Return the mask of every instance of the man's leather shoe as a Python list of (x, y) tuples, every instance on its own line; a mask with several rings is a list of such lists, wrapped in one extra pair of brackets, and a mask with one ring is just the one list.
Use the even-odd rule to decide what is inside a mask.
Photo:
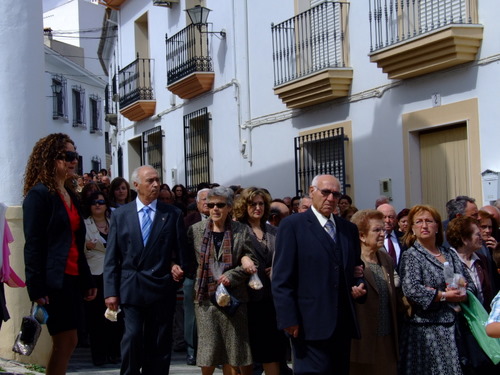
[(188, 365), (195, 366), (196, 364), (196, 358), (194, 356), (188, 355), (187, 354), (186, 360), (186, 364)]

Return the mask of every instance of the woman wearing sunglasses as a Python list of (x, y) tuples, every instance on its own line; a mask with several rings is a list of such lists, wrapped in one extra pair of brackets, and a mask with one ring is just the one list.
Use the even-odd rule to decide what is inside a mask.
[(50, 134), (36, 143), (26, 166), (24, 186), (23, 218), (25, 241), (24, 249), (26, 282), (30, 299), (45, 307), (49, 315), (47, 326), (53, 342), (52, 351), (46, 370), (47, 375), (65, 374), (68, 362), (77, 343), (77, 329), (81, 320), (82, 305), (84, 300), (90, 301), (96, 297), (96, 291), (84, 252), (85, 234), (85, 226), (80, 213), (76, 195), (73, 191), (73, 181), (77, 168), (78, 158), (73, 141), (65, 134)]
[[(266, 375), (280, 375), (280, 362), (286, 362), (287, 346), (288, 341), (283, 332), (277, 328), (276, 314), (271, 291), (271, 269), (274, 252), (277, 229), (266, 222), (270, 211), (271, 198), (267, 192), (262, 189), (254, 187), (250, 187), (243, 190), (235, 203), (234, 216), (240, 222), (248, 226), (251, 236), (253, 249), (259, 264), (257, 275), (264, 285), (262, 289), (256, 290), (249, 288), (248, 318), (250, 343), (254, 363), (261, 363)], [(252, 268), (247, 270), (251, 272)]]
[(104, 193), (97, 191), (91, 194), (84, 203), (84, 209), (86, 232), (85, 254), (95, 283), (98, 289), (98, 291), (96, 299), (85, 304), (86, 318), (88, 329), (92, 359), (94, 365), (101, 366), (107, 363), (118, 363), (120, 356), (120, 344), (123, 331), (123, 322), (120, 316), (119, 322), (112, 322), (103, 317), (107, 307), (104, 302), (103, 287), (103, 269), (109, 226), (109, 217), (110, 211)]
[[(198, 267), (195, 285), (195, 312), (198, 330), (198, 342), (197, 365), (201, 367), (202, 375), (211, 375), (217, 365), (223, 365), (223, 374), (230, 374), (233, 367), (239, 367), (241, 375), (248, 375), (252, 373), (252, 360), (249, 343), (246, 303), (248, 299), (247, 286), (249, 276), (241, 265), (242, 257), (248, 256), (257, 264), (252, 252), (252, 243), (247, 225), (231, 220), (230, 214), (233, 206), (233, 190), (220, 186), (207, 191), (207, 203), (210, 213), (209, 219), (192, 225), (188, 230), (188, 244), (195, 254), (198, 261)], [(230, 295), (239, 300), (240, 304), (232, 315), (221, 309), (213, 299), (219, 284), (224, 285)]]

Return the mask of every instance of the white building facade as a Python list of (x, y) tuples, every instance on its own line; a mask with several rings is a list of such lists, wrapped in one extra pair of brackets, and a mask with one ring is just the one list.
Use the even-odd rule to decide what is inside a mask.
[[(275, 198), (306, 193), (312, 177), (318, 173), (333, 173), (340, 178), (345, 193), (351, 195), (359, 208), (371, 208), (379, 195), (389, 195), (398, 210), (420, 202), (434, 204), (443, 214), (446, 201), (459, 194), (471, 195), (481, 203), (498, 198), (484, 190), (481, 173), (486, 170), (500, 171), (500, 160), (496, 153), (499, 131), (495, 124), (500, 110), (495, 95), (499, 80), (498, 67), (500, 48), (497, 42), (498, 27), (494, 20), (497, 11), (493, 2), (482, 0), (438, 0), (417, 2), (406, 9), (407, 2), (388, 0), (388, 8), (381, 8), (378, 1), (348, 2), (301, 0), (272, 2), (263, 0), (203, 1), (99, 0), (110, 8), (103, 59), (110, 62), (110, 100), (118, 117), (113, 136), (113, 174), (128, 178), (133, 169), (142, 164), (152, 164), (170, 186), (179, 182), (191, 188), (204, 181), (233, 185), (267, 187)], [(198, 5), (211, 9), (207, 22), (193, 26), (185, 11)]]

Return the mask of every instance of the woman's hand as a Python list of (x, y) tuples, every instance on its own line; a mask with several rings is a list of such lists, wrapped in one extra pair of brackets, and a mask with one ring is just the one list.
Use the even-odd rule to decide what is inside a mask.
[(271, 276), (272, 271), (272, 267), (267, 267), (269, 268), (265, 268), (265, 272), (267, 277), (270, 278)]
[(120, 302), (118, 297), (109, 297), (105, 299), (105, 303), (107, 307), (108, 308), (112, 311), (118, 311)]
[(89, 289), (85, 292), (84, 299), (86, 301), (90, 301), (94, 300), (97, 294), (97, 288), (92, 288), (90, 289)]
[(461, 289), (451, 288), (446, 288), (445, 295), (446, 301), (449, 302), (455, 302), (453, 303), (463, 302), (467, 300), (467, 294), (460, 290)]
[(227, 287), (228, 286), (230, 286), (230, 281), (228, 277), (224, 275), (221, 275), (221, 276), (218, 281), (221, 284)]
[(86, 242), (86, 247), (88, 250), (92, 250), (95, 249), (96, 245), (96, 240), (90, 240)]
[(43, 297), (42, 297), (34, 301), (35, 302), (39, 305), (42, 306), (46, 304), (49, 304), (49, 297), (47, 296)]
[(241, 262), (242, 267), (245, 272), (249, 274), (252, 274), (257, 272), (257, 268), (255, 266), (254, 262), (246, 255), (242, 257)]

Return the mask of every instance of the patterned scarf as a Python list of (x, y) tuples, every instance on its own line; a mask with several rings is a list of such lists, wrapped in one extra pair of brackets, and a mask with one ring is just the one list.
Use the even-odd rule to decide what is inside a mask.
[[(209, 219), (206, 226), (203, 237), (201, 246), (198, 272), (197, 276), (198, 284), (196, 299), (200, 301), (209, 299), (215, 292), (218, 285), (217, 280), (213, 274), (215, 254), (215, 247), (213, 237), (213, 221)], [(224, 237), (218, 254), (222, 254), (222, 262), (224, 265), (224, 272), (232, 267), (232, 240), (231, 219), (228, 217), (225, 222)]]

